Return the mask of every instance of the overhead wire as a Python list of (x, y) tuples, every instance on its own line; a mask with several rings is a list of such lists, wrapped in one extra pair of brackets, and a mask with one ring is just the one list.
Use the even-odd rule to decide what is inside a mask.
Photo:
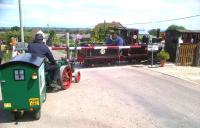
[(200, 17), (199, 13), (198, 15), (194, 15), (185, 17), (170, 19), (162, 20), (158, 21), (154, 21), (142, 22), (135, 23), (127, 24), (122, 24), (125, 25), (130, 25), (141, 24), (145, 24), (158, 23), (166, 22), (179, 20), (188, 19), (196, 17)]
[[(161, 20), (157, 21), (153, 21), (143, 22), (139, 22), (127, 24), (121, 24), (125, 26), (129, 25), (133, 25), (146, 24), (158, 23), (167, 22), (179, 20), (190, 19), (191, 18), (200, 17), (200, 14), (196, 14), (198, 15), (193, 15), (185, 17), (176, 18), (170, 19)], [(95, 25), (93, 26), (89, 26), (85, 28), (91, 28), (95, 27)]]

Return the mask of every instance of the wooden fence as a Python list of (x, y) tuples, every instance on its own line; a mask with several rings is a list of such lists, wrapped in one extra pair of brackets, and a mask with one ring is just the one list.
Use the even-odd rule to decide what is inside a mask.
[(179, 48), (178, 58), (177, 65), (182, 66), (195, 66), (196, 57), (198, 46), (197, 44), (181, 44)]

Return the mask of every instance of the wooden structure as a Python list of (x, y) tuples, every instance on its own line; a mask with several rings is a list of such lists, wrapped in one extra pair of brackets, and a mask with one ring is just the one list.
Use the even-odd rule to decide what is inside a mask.
[(179, 54), (178, 58), (177, 65), (182, 66), (191, 66), (195, 65), (196, 55), (198, 47), (197, 46), (199, 45), (195, 44), (181, 44), (179, 48)]
[[(197, 61), (200, 56), (199, 55), (200, 53), (198, 52), (199, 50), (199, 48), (197, 44), (200, 43), (200, 30), (167, 30), (166, 32), (165, 49), (170, 55), (170, 61), (175, 62), (178, 64), (176, 65), (189, 66), (195, 66), (200, 64), (197, 64)], [(181, 39), (181, 43), (180, 41)]]

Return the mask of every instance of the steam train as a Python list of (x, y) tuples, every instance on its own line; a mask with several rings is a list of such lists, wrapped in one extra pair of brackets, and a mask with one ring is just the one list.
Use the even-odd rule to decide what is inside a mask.
[[(120, 29), (119, 31), (118, 29), (118, 34), (124, 39), (125, 45), (123, 46), (118, 46), (114, 44), (109, 45), (101, 44), (88, 44), (90, 43), (79, 45), (74, 47), (70, 47), (66, 50), (70, 51), (70, 53), (74, 53), (77, 59), (77, 62), (82, 65), (88, 67), (92, 66), (107, 65), (113, 65), (117, 63), (128, 62), (128, 63), (139, 62), (143, 60), (148, 60), (150, 53), (148, 50), (148, 47), (149, 39), (144, 35), (141, 42), (138, 41), (138, 34), (139, 30), (137, 29)], [(67, 49), (64, 47), (54, 47), (51, 49), (56, 50), (60, 50)]]

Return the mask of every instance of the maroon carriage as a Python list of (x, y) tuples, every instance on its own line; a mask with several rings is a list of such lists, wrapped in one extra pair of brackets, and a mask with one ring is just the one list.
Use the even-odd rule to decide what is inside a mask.
[[(84, 66), (88, 66), (107, 65), (112, 65), (117, 63), (128, 62), (132, 62), (144, 60), (147, 60), (147, 53), (148, 55), (147, 48), (147, 44), (145, 43), (138, 43), (138, 29), (123, 29), (119, 30), (119, 32), (120, 36), (124, 39), (125, 45), (125, 46), (108, 45), (98, 44), (86, 44), (83, 46), (73, 47), (69, 47), (68, 50), (73, 51), (75, 52), (76, 56), (78, 62)], [(67, 49), (63, 47), (59, 49)]]
[[(138, 29), (128, 29), (122, 28), (124, 29), (118, 29), (119, 35), (124, 39), (125, 45), (126, 46), (107, 45), (100, 45), (88, 44), (84, 46), (80, 47), (77, 48), (78, 52), (77, 51), (78, 55), (77, 58), (79, 63), (85, 65), (85, 66), (104, 65), (111, 65), (116, 63), (120, 63), (126, 61), (131, 62), (135, 61), (146, 60), (147, 58), (147, 44), (139, 44), (138, 41)], [(70, 48), (73, 49), (75, 48)]]
[(147, 49), (146, 45), (142, 45), (134, 44), (136, 45), (126, 46), (94, 46), (80, 47), (76, 48), (78, 49), (78, 54), (77, 59), (79, 63), (85, 66), (89, 66), (104, 65), (112, 65), (118, 63), (124, 62), (126, 61), (131, 62), (134, 60), (138, 61), (147, 59)]

